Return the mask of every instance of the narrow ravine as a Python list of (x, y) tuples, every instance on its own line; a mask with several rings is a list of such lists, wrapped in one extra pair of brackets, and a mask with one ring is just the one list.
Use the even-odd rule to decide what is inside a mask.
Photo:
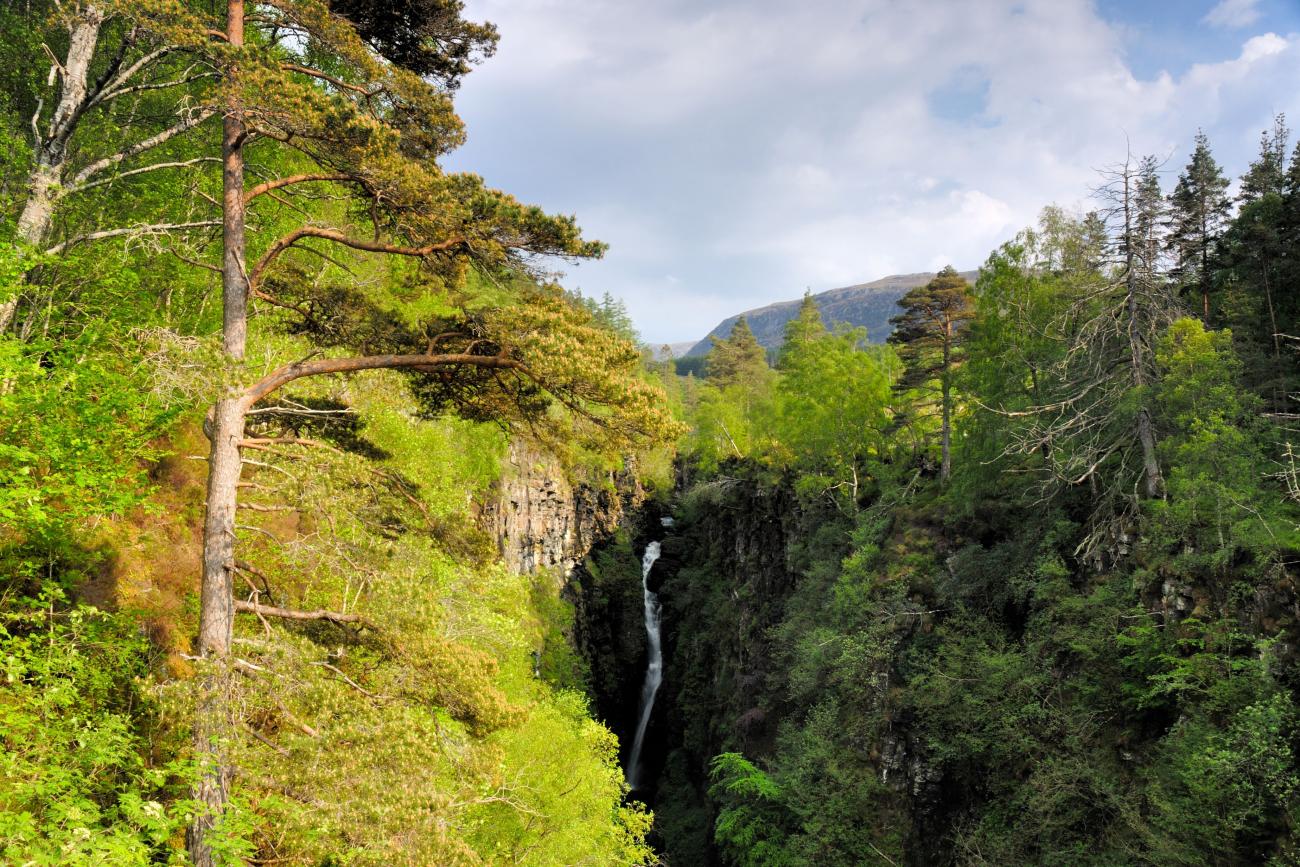
[(642, 689), (639, 707), (638, 722), (626, 769), (626, 775), (629, 786), (634, 791), (640, 789), (641, 757), (647, 728), (653, 709), (655, 697), (662, 681), (663, 663), (660, 627), (661, 607), (657, 594), (649, 589), (647, 577), (660, 555), (661, 543), (654, 541), (647, 544), (642, 560), (642, 573), (645, 621), (648, 642), (647, 667)]

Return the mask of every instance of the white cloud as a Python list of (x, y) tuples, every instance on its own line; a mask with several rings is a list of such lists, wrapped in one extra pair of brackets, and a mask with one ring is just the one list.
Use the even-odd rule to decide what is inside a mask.
[(1238, 29), (1246, 27), (1260, 19), (1259, 0), (1221, 0), (1206, 15), (1202, 21), (1212, 26), (1221, 28)]
[[(1082, 204), (1097, 167), (1120, 160), (1127, 138), (1136, 153), (1173, 154), (1172, 167), (1181, 167), (1197, 127), (1207, 129), (1221, 162), (1238, 171), (1275, 110), (1300, 116), (1300, 37), (1268, 34), (1244, 41), (1235, 59), (1194, 65), (1178, 74), (1135, 75), (1126, 59), (1124, 33), (1099, 17), (1094, 0), (929, 0), (924, 9), (887, 0), (656, 0), (468, 0), (468, 14), (497, 22), (504, 36), (498, 55), (467, 79), (461, 98), (471, 144), (457, 160), (522, 198), (578, 217), (589, 233), (612, 244), (606, 260), (577, 267), (570, 282), (596, 294), (607, 289), (624, 298), (647, 340), (698, 338), (725, 314), (814, 291), (948, 263), (969, 269), (1054, 200), (1068, 206)], [(978, 68), (983, 109), (967, 123), (960, 112), (934, 115), (929, 94)]]

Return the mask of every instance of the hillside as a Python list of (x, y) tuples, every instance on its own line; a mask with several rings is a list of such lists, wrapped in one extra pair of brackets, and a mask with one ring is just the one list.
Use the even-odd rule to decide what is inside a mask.
[[(934, 276), (933, 271), (889, 276), (871, 282), (833, 289), (814, 295), (828, 328), (840, 323), (866, 327), (871, 342), (883, 342), (892, 330), (888, 320), (898, 312), (896, 302), (910, 289), (925, 283)], [(706, 356), (712, 345), (711, 337), (727, 337), (736, 321), (744, 315), (760, 344), (769, 349), (775, 349), (782, 343), (785, 324), (795, 317), (801, 300), (795, 299), (744, 312), (724, 319), (682, 357)], [(969, 271), (961, 274), (973, 283), (977, 272)]]

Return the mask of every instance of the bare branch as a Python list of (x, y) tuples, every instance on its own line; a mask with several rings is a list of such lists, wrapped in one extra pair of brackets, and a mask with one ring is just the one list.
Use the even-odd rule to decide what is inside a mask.
[(71, 185), (62, 190), (62, 196), (70, 195), (115, 182), (125, 178), (163, 169), (174, 168), (184, 168), (207, 162), (220, 163), (220, 157), (199, 157), (189, 160), (158, 163), (130, 170), (105, 178), (77, 185)]
[(96, 93), (87, 103), (87, 108), (92, 107), (120, 95), (119, 90), (124, 84), (145, 67), (173, 50), (171, 46), (165, 46), (144, 55), (124, 70), (119, 71), (111, 80), (98, 89)]
[(42, 137), (39, 128), (39, 119), (44, 107), (44, 98), (38, 97), (36, 101), (36, 107), (30, 120), (30, 124), (33, 137), (33, 146), (39, 146), (42, 140)]
[(291, 754), (289, 750), (272, 742), (247, 723), (241, 721), (241, 725), (243, 729), (257, 740), (270, 748), (283, 757), (289, 757)]
[(385, 697), (376, 694), (362, 687), (334, 665), (326, 662), (314, 662), (310, 664), (321, 666), (335, 673), (348, 684), (358, 691), (371, 698), (380, 699)]
[(222, 269), (214, 265), (190, 258), (176, 251), (175, 248), (169, 248), (168, 252), (183, 262), (192, 266), (212, 271), (218, 273), (222, 273)]
[(174, 80), (162, 82), (152, 82), (129, 86), (106, 94), (100, 97), (97, 102), (107, 102), (134, 93), (166, 89), (186, 85), (207, 78), (216, 78), (219, 74), (215, 72), (205, 72)]
[(47, 248), (46, 253), (56, 255), (79, 243), (130, 235), (153, 235), (176, 231), (188, 231), (196, 229), (221, 226), (221, 220), (207, 220), (186, 223), (150, 224), (97, 231), (81, 235)]
[(215, 114), (213, 109), (203, 108), (168, 128), (148, 138), (127, 147), (117, 153), (93, 162), (84, 168), (71, 179), (71, 185), (76, 186), (85, 182), (95, 175), (113, 166), (162, 144), (174, 137), (190, 130)]
[(338, 624), (354, 623), (373, 628), (372, 624), (360, 615), (335, 612), (325, 610), (303, 611), (263, 605), (243, 600), (235, 600), (235, 611), (243, 613), (251, 613), (269, 617), (299, 621), (326, 621)]
[(250, 285), (256, 287), (266, 269), (280, 255), (301, 240), (308, 237), (321, 238), (361, 251), (416, 257), (426, 256), (436, 252), (445, 251), (466, 243), (466, 239), (458, 237), (417, 247), (410, 247), (352, 238), (337, 230), (310, 226), (305, 226), (291, 232), (275, 241), (254, 267), (249, 278)]
[(258, 512), (280, 512), (295, 511), (296, 507), (285, 505), (270, 505), (256, 504), (244, 502), (238, 508)]

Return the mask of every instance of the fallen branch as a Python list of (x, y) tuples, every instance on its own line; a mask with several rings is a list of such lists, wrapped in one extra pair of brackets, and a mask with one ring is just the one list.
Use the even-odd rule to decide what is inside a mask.
[(316, 738), (320, 736), (320, 732), (316, 729), (304, 722), (288, 710), (288, 709), (278, 696), (273, 695), (272, 698), (285, 718), (305, 734), (311, 737)]
[(248, 503), (241, 503), (238, 508), (258, 512), (280, 512), (295, 511), (296, 507), (285, 505), (267, 505)]
[(249, 613), (291, 620), (304, 621), (323, 620), (340, 624), (347, 623), (356, 623), (373, 628), (372, 624), (360, 615), (334, 612), (325, 610), (305, 611), (262, 605), (257, 603), (240, 600), (235, 600), (235, 608), (236, 612)]
[(91, 232), (78, 236), (48, 248), (45, 253), (49, 255), (59, 255), (70, 247), (82, 243), (98, 240), (129, 235), (139, 235), (158, 234), (175, 231), (187, 231), (195, 229), (221, 227), (221, 220), (205, 220), (182, 223), (141, 225)]

